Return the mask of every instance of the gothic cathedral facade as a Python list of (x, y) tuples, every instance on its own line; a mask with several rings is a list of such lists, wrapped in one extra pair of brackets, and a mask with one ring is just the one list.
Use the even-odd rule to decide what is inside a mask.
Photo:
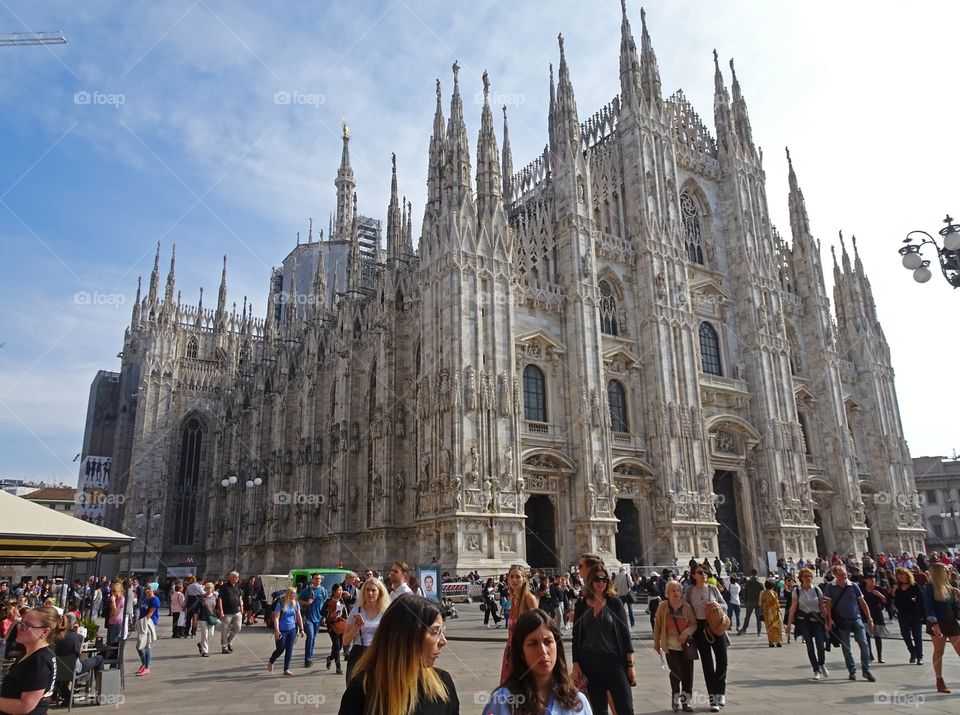
[(446, 570), (493, 572), (519, 561), (538, 567), (565, 567), (585, 551), (650, 566), (707, 557), (735, 557), (745, 566), (765, 565), (768, 552), (799, 558), (839, 551), (922, 551), (924, 530), (899, 413), (889, 353), (857, 247), (834, 258), (833, 311), (793, 164), (789, 163), (791, 243), (782, 239), (770, 221), (761, 152), (754, 146), (747, 109), (731, 60), (729, 92), (715, 55), (714, 137), (681, 92), (665, 98), (645, 20), (638, 52), (625, 10), (621, 22), (619, 95), (583, 122), (579, 114), (561, 36), (556, 84), (551, 67), (547, 146), (531, 164), (514, 172), (505, 109), (499, 147), (486, 77), (474, 172), (455, 63), (448, 117), (444, 114), (439, 79), (428, 161), (428, 189), (418, 247), (413, 249), (412, 206), (398, 195), (396, 161), (382, 249), (378, 222), (360, 216), (346, 125), (329, 234), (299, 244), (271, 276), (265, 318), (228, 304), (225, 259), (216, 309), (182, 304), (175, 292), (174, 258), (161, 297), (158, 251), (146, 296), (138, 294), (122, 351), (121, 394), (113, 460), (114, 487), (128, 498), (111, 513), (109, 524), (143, 540), (145, 565), (160, 570), (192, 564), (202, 572), (280, 572), (296, 566), (347, 565), (381, 567), (396, 559), (425, 563), (436, 557)]

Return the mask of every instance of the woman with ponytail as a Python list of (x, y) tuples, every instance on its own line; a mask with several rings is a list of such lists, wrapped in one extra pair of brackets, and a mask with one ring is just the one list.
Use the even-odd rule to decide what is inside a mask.
[(439, 605), (422, 597), (410, 594), (396, 599), (382, 616), (372, 643), (356, 665), (354, 675), (341, 700), (339, 715), (459, 715), (459, 703), (453, 680), (447, 672), (434, 666), (446, 642), (444, 625)]
[(61, 618), (54, 606), (42, 606), (27, 611), (18, 625), (16, 640), (25, 650), (25, 655), (9, 669), (0, 686), (0, 712), (4, 715), (46, 715), (52, 695), (56, 671), (54, 652), (48, 647), (56, 637), (62, 637), (67, 629), (66, 620)]

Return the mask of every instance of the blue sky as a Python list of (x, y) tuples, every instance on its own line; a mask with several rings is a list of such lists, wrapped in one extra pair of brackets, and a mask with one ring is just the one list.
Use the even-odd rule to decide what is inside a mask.
[[(177, 242), (177, 280), (185, 302), (195, 302), (201, 285), (211, 306), (219, 278), (220, 256), (228, 254), (230, 300), (249, 296), (262, 316), (270, 266), (280, 263), (311, 216), (324, 229), (335, 198), (333, 183), (340, 152), (339, 123), (348, 120), (361, 213), (383, 218), (388, 197), (391, 151), (397, 154), (401, 190), (413, 202), (416, 230), (422, 210), (436, 76), (441, 79), (447, 109), (453, 60), (459, 60), (472, 151), (479, 128), (481, 73), (489, 70), (495, 103), (507, 103), (516, 169), (530, 161), (545, 144), (549, 62), (557, 63), (556, 33), (562, 32), (582, 120), (618, 93), (619, 1), (451, 4), (405, 1), (377, 3), (127, 2), (0, 2), (0, 32), (63, 30), (67, 46), (0, 48), (0, 133), (4, 145), (0, 171), (0, 375), (0, 477), (77, 478), (72, 456), (80, 451), (89, 384), (98, 369), (116, 369), (138, 275), (149, 275), (155, 243), (161, 240), (165, 265), (172, 242)], [(789, 145), (829, 273), (829, 250), (839, 230), (856, 235), (894, 358), (905, 430), (913, 454), (946, 454), (959, 445), (940, 382), (958, 348), (955, 293), (937, 275), (927, 286), (916, 285), (899, 265), (896, 249), (907, 230), (936, 230), (945, 211), (960, 211), (952, 140), (956, 135), (955, 52), (941, 28), (958, 26), (960, 5), (934, 2), (910, 7), (880, 2), (844, 6), (705, 1), (646, 3), (647, 16), (666, 95), (681, 87), (712, 128), (713, 47), (725, 61), (734, 56), (757, 143), (764, 149), (771, 214), (783, 234), (788, 235), (785, 145)], [(628, 11), (639, 43), (640, 5), (630, 1)]]

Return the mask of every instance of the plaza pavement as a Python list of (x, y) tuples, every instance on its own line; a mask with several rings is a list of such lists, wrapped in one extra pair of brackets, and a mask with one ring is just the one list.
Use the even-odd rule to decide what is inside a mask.
[[(272, 675), (266, 672), (266, 663), (274, 643), (271, 632), (261, 625), (245, 627), (234, 644), (234, 654), (220, 654), (218, 633), (210, 658), (200, 658), (194, 640), (169, 638), (171, 617), (164, 615), (160, 626), (162, 638), (154, 645), (152, 674), (144, 678), (134, 676), (138, 661), (133, 638), (126, 643), (127, 685), (120, 705), (102, 705), (91, 711), (103, 714), (110, 710), (141, 715), (192, 713), (263, 713), (336, 715), (345, 685), (344, 678), (324, 669), (324, 659), (329, 650), (329, 636), (320, 633), (313, 668), (303, 669), (303, 640), (295, 646), (292, 677), (282, 676), (282, 660)], [(768, 649), (765, 635), (757, 637), (752, 623), (750, 634), (731, 637), (726, 715), (742, 713), (784, 714), (823, 711), (834, 713), (960, 713), (960, 658), (948, 652), (943, 672), (954, 693), (946, 696), (935, 692), (929, 640), (925, 644), (925, 665), (909, 665), (907, 651), (900, 638), (884, 640), (886, 664), (873, 663), (877, 682), (849, 681), (838, 649), (826, 656), (831, 678), (818, 683), (812, 679), (804, 644), (792, 643), (779, 649)], [(477, 604), (461, 604), (459, 619), (447, 621), (448, 640), (437, 665), (452, 673), (464, 715), (481, 714), (485, 697), (497, 684), (506, 630), (488, 630), (482, 626), (482, 615)], [(670, 712), (668, 677), (652, 647), (649, 619), (639, 605), (634, 632), (638, 685), (633, 691), (636, 714)], [(694, 670), (695, 710), (708, 713), (699, 662)], [(569, 632), (565, 632), (565, 650), (569, 660)]]

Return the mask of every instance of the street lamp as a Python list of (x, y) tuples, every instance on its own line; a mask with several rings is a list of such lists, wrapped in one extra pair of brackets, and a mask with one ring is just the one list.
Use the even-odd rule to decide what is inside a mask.
[[(929, 244), (933, 246), (936, 252), (944, 278), (955, 288), (960, 287), (960, 224), (954, 224), (951, 216), (947, 215), (943, 222), (948, 225), (938, 232), (943, 241), (942, 249), (934, 237), (922, 230), (911, 231), (903, 241), (904, 245), (898, 251), (902, 257), (902, 265), (907, 269), (913, 271), (914, 280), (919, 283), (927, 283), (933, 275), (928, 267), (931, 261), (922, 258), (921, 251), (923, 246)], [(913, 238), (918, 233), (923, 239)]]
[[(234, 565), (239, 561), (240, 525), (243, 502), (243, 493), (238, 493), (236, 509), (235, 531)], [(256, 477), (252, 478), (248, 478), (242, 483), (247, 489), (251, 489), (261, 486), (263, 483), (262, 477)], [(221, 486), (227, 489), (241, 482), (236, 475), (231, 475), (221, 480)]]
[[(144, 528), (143, 550), (142, 552), (141, 569), (145, 569), (145, 562), (150, 533), (150, 521), (158, 519), (161, 515), (159, 508), (151, 509), (152, 501), (147, 501), (147, 513), (150, 513), (150, 520), (145, 521)], [(146, 514), (142, 506), (135, 515), (137, 519), (146, 519)]]

